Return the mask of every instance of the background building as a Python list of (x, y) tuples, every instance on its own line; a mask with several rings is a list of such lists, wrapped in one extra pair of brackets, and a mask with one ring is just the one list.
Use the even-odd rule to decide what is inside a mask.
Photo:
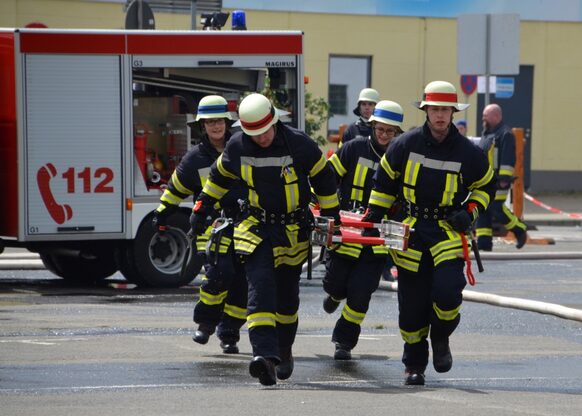
[[(510, 96), (498, 97), (491, 95), (491, 101), (499, 103), (505, 109), (505, 121), (512, 126), (525, 128), (527, 141), (526, 184), (531, 191), (582, 191), (582, 141), (577, 115), (582, 94), (582, 47), (582, 0), (526, 0), (516, 1), (426, 0), (422, 2), (387, 0), (361, 0), (357, 2), (342, 0), (222, 0), (223, 11), (245, 9), (248, 29), (302, 30), (305, 34), (305, 71), (311, 81), (306, 87), (313, 95), (327, 98), (336, 112), (328, 127), (331, 132), (341, 123), (356, 119), (351, 112), (355, 105), (358, 91), (366, 85), (377, 89), (383, 99), (390, 99), (401, 103), (405, 110), (405, 128), (420, 125), (424, 120), (423, 113), (408, 104), (419, 99), (425, 84), (438, 79), (451, 81), (456, 85), (461, 99), (471, 103), (469, 110), (460, 116), (468, 120), (469, 135), (480, 134), (480, 114), (484, 95), (475, 93), (463, 98), (457, 66), (457, 17), (462, 14), (518, 13), (520, 17), (519, 38), (520, 75), (511, 76), (514, 89)], [(36, 21), (55, 28), (82, 28), (119, 29), (125, 27), (126, 0), (1, 0), (0, 5), (0, 27), (22, 27)], [(156, 29), (190, 29), (192, 24), (189, 0), (149, 0), (154, 12)], [(207, 4), (220, 6), (220, 1), (201, 1), (197, 3), (200, 12)], [(230, 19), (224, 28), (230, 28)]]

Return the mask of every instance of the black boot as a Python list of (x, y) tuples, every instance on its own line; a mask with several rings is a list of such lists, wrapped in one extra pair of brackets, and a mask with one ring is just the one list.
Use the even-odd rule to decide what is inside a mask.
[(209, 340), (210, 334), (211, 336), (214, 332), (214, 328), (208, 325), (202, 324), (200, 324), (198, 328), (195, 332), (192, 338), (194, 342), (205, 345)]
[(447, 338), (440, 340), (432, 340), (433, 361), (433, 365), (435, 370), (440, 373), (448, 372), (452, 368), (453, 360), (449, 345), (449, 340)]
[(262, 356), (256, 356), (250, 361), (249, 371), (250, 375), (255, 378), (258, 378), (261, 384), (267, 386), (276, 385), (276, 374), (274, 361), (270, 359), (266, 358)]
[(340, 343), (336, 343), (335, 348), (334, 359), (337, 360), (351, 360), (352, 358), (351, 352), (351, 348), (348, 347)]
[(516, 247), (517, 249), (521, 249), (526, 243), (527, 239), (527, 232), (521, 228), (517, 226), (512, 229), (511, 230), (515, 236), (516, 238)]
[(232, 342), (220, 341), (220, 346), (225, 354), (237, 354), (239, 353), (239, 349), (236, 342)]
[(277, 378), (281, 380), (285, 380), (289, 378), (292, 374), (294, 369), (294, 359), (292, 353), (292, 347), (288, 347), (280, 350), (280, 354), (281, 362), (277, 365), (276, 370)]
[(425, 376), (424, 374), (425, 368), (413, 367), (406, 367), (405, 372), (405, 378), (404, 385), (425, 385)]
[(326, 313), (330, 314), (334, 312), (338, 307), (340, 304), (340, 302), (335, 300), (330, 296), (328, 296), (324, 299), (323, 304), (323, 308)]

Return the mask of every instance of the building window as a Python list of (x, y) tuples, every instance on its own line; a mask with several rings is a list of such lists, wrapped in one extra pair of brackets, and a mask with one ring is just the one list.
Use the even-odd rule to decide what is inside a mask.
[(347, 115), (347, 101), (348, 103), (347, 94), (348, 85), (333, 84), (329, 84), (329, 98), (330, 110), (332, 114), (337, 115)]

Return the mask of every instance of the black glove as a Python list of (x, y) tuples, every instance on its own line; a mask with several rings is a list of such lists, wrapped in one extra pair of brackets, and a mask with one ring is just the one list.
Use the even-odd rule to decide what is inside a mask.
[(362, 236), (371, 237), (380, 237), (380, 231), (376, 228), (364, 228), (361, 233)]
[(153, 213), (154, 215), (152, 219), (152, 225), (157, 231), (161, 232), (166, 231), (167, 227), (167, 221), (168, 217), (172, 215), (176, 211), (178, 207), (171, 205), (160, 205)]
[(465, 209), (461, 209), (451, 213), (448, 217), (447, 222), (451, 225), (452, 229), (460, 233), (463, 233), (469, 231), (472, 225), (472, 219), (470, 213)]
[(368, 208), (364, 214), (364, 215), (361, 220), (363, 222), (380, 223), (385, 215), (381, 212)]
[(504, 190), (505, 190), (509, 189), (513, 180), (514, 179), (510, 176), (506, 175), (499, 175), (497, 178), (497, 189)]
[(191, 230), (194, 235), (199, 235), (204, 234), (207, 227), (208, 222), (212, 219), (211, 214), (213, 213), (214, 209), (212, 205), (208, 205), (201, 200), (197, 200), (194, 206), (190, 219)]
[(334, 226), (338, 226), (337, 227), (341, 226), (341, 220), (338, 208), (333, 208), (331, 209), (321, 209), (320, 212), (320, 216), (329, 217), (333, 218), (334, 220)]

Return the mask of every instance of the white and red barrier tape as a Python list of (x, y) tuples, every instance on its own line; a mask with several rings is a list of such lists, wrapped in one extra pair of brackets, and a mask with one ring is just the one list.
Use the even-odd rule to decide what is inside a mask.
[(576, 213), (568, 213), (547, 205), (535, 198), (528, 194), (524, 192), (524, 198), (538, 206), (547, 210), (553, 213), (561, 214), (566, 216), (570, 218), (578, 219), (582, 219), (582, 214)]

